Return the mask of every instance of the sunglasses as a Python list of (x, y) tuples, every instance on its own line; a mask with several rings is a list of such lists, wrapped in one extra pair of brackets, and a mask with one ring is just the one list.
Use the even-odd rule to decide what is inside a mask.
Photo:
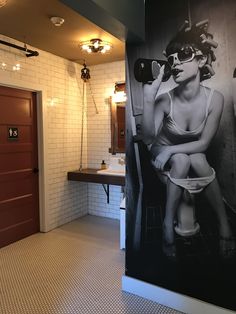
[(181, 64), (184, 63), (192, 61), (196, 56), (198, 56), (203, 55), (201, 51), (199, 50), (193, 50), (193, 48), (191, 47), (186, 47), (175, 53), (168, 56), (167, 59), (168, 62), (171, 67), (173, 66), (176, 61)]

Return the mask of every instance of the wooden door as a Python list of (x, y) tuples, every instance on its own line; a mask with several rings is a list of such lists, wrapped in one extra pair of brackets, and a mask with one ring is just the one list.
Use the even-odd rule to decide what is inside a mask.
[(36, 94), (31, 92), (5, 87), (0, 87), (0, 248), (39, 231), (39, 210), (38, 187), (38, 169), (37, 146), (37, 131)]

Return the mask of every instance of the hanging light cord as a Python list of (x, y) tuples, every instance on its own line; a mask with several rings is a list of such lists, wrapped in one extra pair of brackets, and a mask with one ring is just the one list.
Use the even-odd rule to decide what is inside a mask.
[[(97, 115), (99, 113), (97, 107), (94, 97), (89, 80), (90, 80), (90, 70), (87, 68), (85, 60), (84, 61), (83, 67), (81, 70), (81, 79), (83, 80), (82, 99), (82, 109), (81, 134), (81, 138), (80, 157), (80, 164), (79, 171), (82, 171), (83, 157), (83, 148), (84, 130), (84, 120), (85, 102), (85, 84), (88, 83), (94, 106), (95, 106), (96, 112)], [(78, 86), (79, 88), (79, 83)], [(78, 83), (78, 80), (77, 81)]]
[(94, 106), (95, 106), (96, 114), (100, 113), (99, 112), (97, 108), (96, 102), (95, 101), (94, 94), (93, 94), (90, 82), (89, 80), (88, 83), (91, 95)]
[(83, 161), (82, 162), (83, 154), (83, 145), (84, 129), (84, 115), (85, 99), (85, 82), (83, 81), (82, 98), (82, 118), (81, 125), (82, 123), (81, 128), (81, 139), (80, 156), (80, 164), (79, 171), (82, 171), (82, 167)]

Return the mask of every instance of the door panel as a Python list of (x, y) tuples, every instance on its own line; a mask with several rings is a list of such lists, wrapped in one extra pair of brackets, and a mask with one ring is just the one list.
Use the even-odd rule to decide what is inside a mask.
[(37, 130), (36, 101), (35, 94), (27, 91), (20, 90), (4, 87), (0, 87), (0, 247), (7, 245), (22, 238), (39, 231), (38, 174), (33, 171), (34, 168), (38, 168), (37, 149)]
[(17, 197), (28, 195), (32, 195), (33, 192), (31, 178), (31, 174), (29, 177), (24, 179), (22, 175), (19, 179), (15, 179), (12, 175), (13, 179), (11, 180), (9, 180), (9, 179), (4, 182), (4, 190), (3, 188), (0, 192), (0, 205), (2, 201), (3, 202), (9, 201)]
[(31, 163), (32, 157), (30, 152), (9, 152), (4, 154), (4, 153), (0, 155), (0, 172), (11, 171), (19, 170), (32, 167), (31, 166)]
[(13, 226), (22, 222), (23, 221), (32, 220), (29, 217), (30, 212), (29, 214), (30, 209), (32, 206), (32, 194), (30, 195), (26, 195), (13, 199), (10, 200), (11, 204), (11, 211), (12, 215), (9, 215), (8, 211), (9, 211), (8, 201), (2, 202), (1, 203), (1, 207), (2, 219), (0, 222), (0, 227), (2, 230), (11, 228)]
[[(14, 96), (8, 95), (6, 96), (2, 95), (1, 98), (1, 102), (4, 106), (4, 115), (1, 119), (2, 122), (8, 124), (12, 124), (16, 123), (20, 120), (22, 124), (25, 123), (30, 123), (31, 121), (32, 115), (31, 108), (31, 104), (27, 95), (23, 95), (23, 94), (19, 95), (19, 92), (18, 94)], [(14, 112), (14, 116), (13, 117), (12, 112)], [(26, 91), (21, 91), (24, 92)], [(26, 97), (28, 98), (23, 98)]]

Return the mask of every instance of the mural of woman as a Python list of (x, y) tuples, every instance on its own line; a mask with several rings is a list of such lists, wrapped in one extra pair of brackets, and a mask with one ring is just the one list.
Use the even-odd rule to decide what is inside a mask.
[(158, 176), (162, 175), (166, 176), (167, 192), (163, 230), (162, 248), (165, 255), (171, 259), (175, 259), (178, 253), (176, 249), (174, 225), (177, 210), (184, 190), (194, 193), (204, 193), (217, 218), (219, 238), (219, 253), (222, 258), (230, 258), (235, 256), (236, 250), (235, 240), (226, 213), (220, 189), (214, 169), (209, 164), (205, 154), (218, 129), (224, 105), (224, 99), (222, 94), (216, 90), (205, 87), (200, 83), (215, 74), (210, 64), (215, 60), (213, 49), (217, 47), (217, 43), (213, 41), (213, 36), (207, 32), (207, 20), (188, 27), (183, 27), (167, 46), (164, 53), (170, 66), (173, 79), (177, 86), (168, 92), (157, 96), (161, 84), (165, 66), (161, 67), (160, 74), (154, 81), (143, 84), (144, 105), (142, 121), (143, 142), (147, 145), (152, 157), (152, 164)]

